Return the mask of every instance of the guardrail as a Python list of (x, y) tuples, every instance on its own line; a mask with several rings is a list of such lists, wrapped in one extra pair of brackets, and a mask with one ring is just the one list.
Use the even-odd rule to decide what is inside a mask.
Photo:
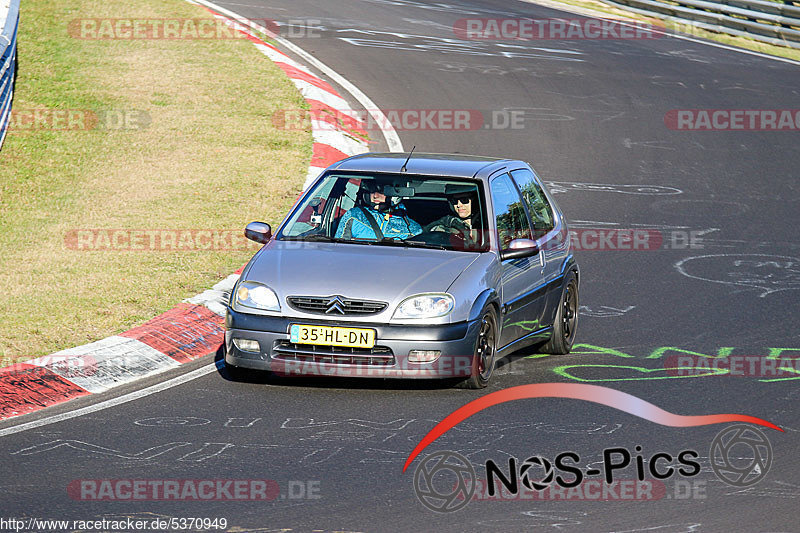
[(689, 26), (715, 32), (744, 37), (776, 45), (800, 49), (800, 2), (788, 0), (784, 3), (766, 0), (602, 0), (606, 3), (614, 5), (642, 14), (677, 23), (674, 29), (687, 33), (691, 33)]
[[(20, 0), (11, 0), (7, 16), (0, 32), (0, 148), (1, 148), (6, 135), (10, 117), (16, 73), (17, 32), (18, 28)], [(0, 9), (4, 9), (3, 0), (0, 0)]]

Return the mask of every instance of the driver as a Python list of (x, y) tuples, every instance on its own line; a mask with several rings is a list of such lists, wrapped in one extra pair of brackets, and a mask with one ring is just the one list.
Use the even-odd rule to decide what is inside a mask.
[(346, 212), (340, 221), (335, 237), (340, 238), (371, 239), (380, 240), (384, 238), (397, 239), (406, 239), (422, 232), (422, 227), (416, 222), (408, 217), (400, 197), (385, 195), (386, 190), (384, 186), (380, 186), (373, 180), (362, 180), (355, 206)]
[(446, 190), (449, 201), (451, 213), (427, 225), (424, 231), (440, 231), (460, 235), (468, 247), (476, 247), (481, 227), (481, 219), (479, 209), (477, 205), (477, 192), (474, 187), (464, 186), (448, 186)]

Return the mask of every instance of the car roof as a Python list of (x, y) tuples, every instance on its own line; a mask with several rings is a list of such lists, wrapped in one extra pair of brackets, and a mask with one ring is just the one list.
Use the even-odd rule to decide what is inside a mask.
[[(497, 170), (515, 164), (527, 166), (524, 162), (514, 160), (461, 154), (445, 154), (423, 153), (414, 152), (406, 166), (406, 173), (410, 175), (418, 175), (475, 178), (486, 178)], [(339, 171), (399, 173), (401, 168), (408, 157), (408, 153), (397, 152), (395, 153), (369, 153), (361, 154), (342, 160), (329, 168)]]

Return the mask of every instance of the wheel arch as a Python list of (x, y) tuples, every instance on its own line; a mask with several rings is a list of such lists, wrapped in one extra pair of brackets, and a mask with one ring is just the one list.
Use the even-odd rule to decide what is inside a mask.
[(485, 307), (488, 304), (492, 305), (499, 318), (500, 310), (500, 299), (499, 295), (495, 289), (489, 288), (480, 293), (474, 301), (468, 317), (469, 321), (479, 320), (482, 311)]

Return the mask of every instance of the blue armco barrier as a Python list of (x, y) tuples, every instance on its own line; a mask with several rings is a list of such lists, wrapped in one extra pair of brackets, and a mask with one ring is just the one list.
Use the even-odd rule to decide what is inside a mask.
[(6, 134), (10, 116), (13, 94), (14, 80), (16, 68), (17, 34), (19, 19), (19, 12), (20, 0), (11, 0), (8, 15), (0, 33), (0, 149)]

